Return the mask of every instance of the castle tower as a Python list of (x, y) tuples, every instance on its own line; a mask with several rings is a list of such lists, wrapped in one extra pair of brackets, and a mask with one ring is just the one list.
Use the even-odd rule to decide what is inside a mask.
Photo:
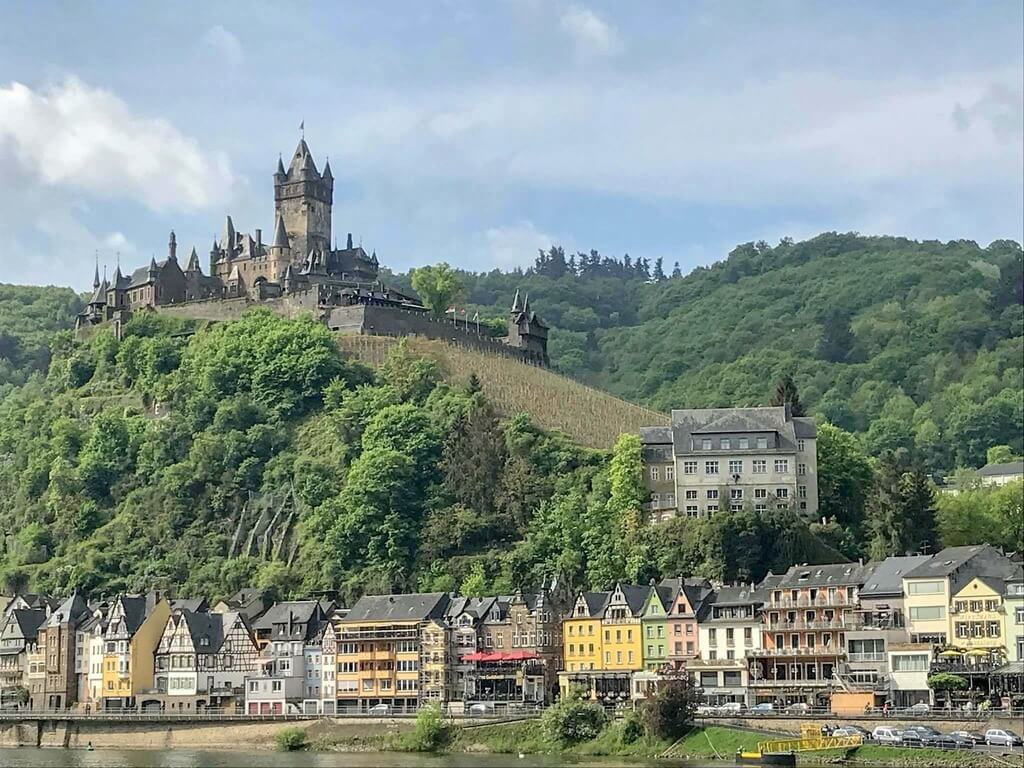
[(328, 163), (323, 175), (319, 173), (308, 147), (302, 138), (296, 149), (289, 167), (286, 171), (280, 159), (274, 176), (275, 196), (275, 214), (282, 219), (290, 244), (292, 254), (299, 254), (299, 258), (313, 250), (328, 253), (331, 248), (331, 224), (334, 181)]

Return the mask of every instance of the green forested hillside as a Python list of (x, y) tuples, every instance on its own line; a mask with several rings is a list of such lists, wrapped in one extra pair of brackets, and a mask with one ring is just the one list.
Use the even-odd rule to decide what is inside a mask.
[(554, 366), (622, 397), (665, 411), (673, 408), (765, 404), (777, 379), (791, 374), (810, 413), (862, 436), (864, 447), (872, 456), (905, 447), (935, 472), (983, 465), (987, 447), (1007, 443), (1019, 454), (1024, 426), (1022, 347), (1024, 343), (1024, 273), (1020, 244), (998, 240), (984, 249), (971, 241), (937, 242), (828, 233), (804, 242), (750, 243), (736, 247), (725, 260), (682, 277), (667, 276), (659, 264), (550, 250), (524, 273), (463, 274), (470, 312), (503, 313), (515, 288), (530, 292), (532, 305), (553, 325), (551, 351)]
[(641, 523), (642, 489), (638, 437), (624, 436), (613, 454), (579, 447), (563, 435), (541, 431), (524, 413), (499, 421), (471, 371), (457, 385), (446, 383), (436, 362), (397, 344), (374, 371), (344, 356), (330, 331), (310, 319), (288, 320), (261, 309), (231, 323), (196, 327), (154, 314), (137, 314), (118, 342), (107, 327), (78, 342), (66, 332), (56, 336), (49, 373), (13, 390), (0, 403), (1, 577), (7, 589), (31, 587), (63, 594), (75, 585), (91, 591), (136, 590), (166, 583), (193, 594), (223, 595), (251, 583), (289, 594), (336, 590), (348, 599), (368, 590), (463, 588), (471, 594), (537, 584), (543, 577), (559, 576), (563, 585), (605, 587), (618, 580), (694, 571), (718, 578), (754, 578), (798, 560), (823, 561), (837, 556), (790, 513), (729, 513), (701, 523), (680, 519), (651, 530)]
[(22, 383), (34, 371), (45, 371), (49, 360), (49, 343), (55, 331), (71, 327), (75, 317), (84, 306), (81, 298), (70, 288), (0, 285), (0, 395), (4, 394), (10, 386)]

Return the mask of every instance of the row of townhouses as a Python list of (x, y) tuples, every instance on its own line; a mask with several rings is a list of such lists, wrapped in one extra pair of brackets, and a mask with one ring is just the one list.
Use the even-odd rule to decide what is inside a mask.
[(927, 685), (930, 674), (950, 671), (968, 680), (968, 696), (998, 705), (1024, 705), (1024, 570), (1021, 563), (986, 545), (947, 548), (937, 554), (892, 557), (880, 562), (796, 566), (754, 584), (720, 585), (699, 578), (677, 577), (645, 585), (617, 584), (611, 591), (564, 595), (554, 582), (537, 592), (478, 599), (437, 593), (363, 596), (348, 611), (325, 599), (272, 603), (253, 589), (214, 604), (151, 593), (90, 602), (77, 593), (61, 601), (27, 593), (9, 600), (0, 619), (0, 705), (38, 709), (151, 710), (186, 713), (213, 708), (252, 714), (295, 712), (330, 714), (359, 711), (383, 704), (398, 711), (435, 701), (455, 712), (478, 703), (490, 707), (545, 704), (573, 689), (609, 706), (645, 698), (668, 672), (691, 674), (709, 704), (803, 704), (856, 712), (868, 707), (944, 704)]

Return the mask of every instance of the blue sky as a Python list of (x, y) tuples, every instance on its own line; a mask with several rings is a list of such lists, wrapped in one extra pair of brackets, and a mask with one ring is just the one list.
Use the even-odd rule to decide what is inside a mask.
[(168, 230), (175, 228), (181, 248), (196, 244), (203, 259), (227, 212), (239, 229), (273, 231), (272, 174), (279, 153), (291, 155), (301, 119), (318, 164), (329, 154), (336, 179), (334, 228), (340, 239), (349, 231), (395, 270), (442, 260), (476, 270), (525, 265), (547, 244), (680, 262), (684, 270), (722, 258), (735, 243), (836, 230), (897, 234), (922, 239), (1022, 239), (1024, 232), (1024, 21), (1021, 2), (860, 2), (564, 2), (532, 0), (373, 3), (22, 2), (4, 5), (0, 34), (0, 258), (4, 281), (87, 286), (96, 249), (112, 270), (117, 251), (128, 266), (165, 254)]

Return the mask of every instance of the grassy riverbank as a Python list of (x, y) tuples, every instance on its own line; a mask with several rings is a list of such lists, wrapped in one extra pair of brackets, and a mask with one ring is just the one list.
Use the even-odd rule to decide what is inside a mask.
[[(695, 729), (676, 743), (644, 734), (632, 739), (621, 721), (608, 725), (596, 738), (567, 747), (547, 740), (537, 720), (510, 723), (450, 728), (444, 744), (436, 751), (469, 754), (535, 754), (592, 757), (603, 756), (646, 761), (668, 755), (673, 759), (714, 760), (732, 763), (737, 750), (756, 750), (757, 743), (778, 734), (715, 726)], [(893, 768), (924, 768), (929, 765), (949, 768), (998, 768), (1005, 765), (984, 752), (953, 752), (931, 749), (904, 749), (868, 744), (852, 750), (831, 750), (799, 754), (799, 763), (805, 765), (841, 764)], [(309, 728), (304, 748), (317, 751), (354, 752), (388, 752), (417, 751), (411, 727), (406, 723), (400, 727), (355, 735), (350, 731), (338, 733), (325, 722)]]

